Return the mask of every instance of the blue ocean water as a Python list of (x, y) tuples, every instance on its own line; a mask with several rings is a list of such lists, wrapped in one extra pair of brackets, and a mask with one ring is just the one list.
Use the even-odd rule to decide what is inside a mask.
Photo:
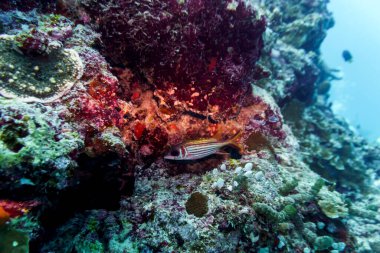
[[(335, 112), (344, 117), (363, 135), (371, 141), (376, 141), (380, 142), (380, 119), (379, 115), (380, 103), (380, 25), (380, 1), (376, 0), (332, 0), (329, 5), (329, 10), (333, 12), (335, 21), (335, 25), (328, 33), (327, 37), (323, 43), (321, 50), (324, 59), (330, 68), (339, 68), (342, 76), (341, 80), (333, 82), (331, 93), (331, 101)], [(349, 50), (353, 56), (352, 63), (345, 62), (342, 56), (342, 50)]]

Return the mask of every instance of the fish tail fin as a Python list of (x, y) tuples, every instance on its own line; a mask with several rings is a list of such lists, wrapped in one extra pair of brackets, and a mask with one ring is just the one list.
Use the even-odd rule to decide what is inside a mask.
[(226, 144), (224, 145), (228, 146), (232, 146), (232, 147), (237, 149), (240, 153), (244, 149), (242, 145), (239, 141), (243, 133), (241, 130), (240, 130), (224, 143)]

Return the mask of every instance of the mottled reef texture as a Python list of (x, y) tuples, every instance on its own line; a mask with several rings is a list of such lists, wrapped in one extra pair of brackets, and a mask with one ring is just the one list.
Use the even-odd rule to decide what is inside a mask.
[[(332, 15), (326, 10), (327, 0), (138, 0), (62, 0), (58, 1), (2, 0), (0, 4), (0, 209), (0, 253), (29, 252), (208, 252), (286, 252), (297, 253), (380, 252), (380, 194), (380, 148), (370, 144), (332, 112), (328, 99), (333, 74), (323, 62), (319, 49), (328, 29), (334, 25)], [(239, 133), (241, 153), (228, 149), (229, 155), (215, 155), (202, 160), (184, 163), (164, 161), (163, 156), (174, 146), (187, 140), (214, 137), (225, 139)]]

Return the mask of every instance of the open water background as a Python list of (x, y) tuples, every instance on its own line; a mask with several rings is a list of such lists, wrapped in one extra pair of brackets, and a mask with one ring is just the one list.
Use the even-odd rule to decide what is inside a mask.
[[(357, 130), (371, 141), (378, 141), (380, 144), (380, 0), (331, 0), (328, 9), (334, 13), (335, 25), (328, 33), (327, 37), (322, 45), (321, 51), (325, 60), (329, 67), (334, 68), (339, 68), (343, 77), (341, 81), (334, 81), (331, 91), (331, 102), (333, 102), (333, 110), (340, 115), (344, 116)], [(342, 56), (342, 51), (346, 49), (349, 50), (353, 56), (353, 63), (345, 63)]]

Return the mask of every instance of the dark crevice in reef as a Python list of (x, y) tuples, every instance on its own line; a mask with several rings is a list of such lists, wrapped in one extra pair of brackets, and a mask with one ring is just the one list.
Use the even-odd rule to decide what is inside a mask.
[[(35, 190), (35, 187), (34, 187), (30, 185), (22, 185), (24, 186), (17, 188), (13, 188), (10, 192), (9, 188), (10, 188), (8, 185), (4, 187), (7, 189), (1, 189), (0, 192), (0, 199), (12, 199), (18, 201), (26, 201), (34, 199), (34, 197), (38, 194)], [(2, 187), (7, 184), (7, 179), (3, 177), (0, 177), (0, 183)]]
[(16, 152), (20, 151), (23, 146), (18, 140), (18, 138), (22, 138), (27, 136), (28, 134), (26, 127), (21, 124), (16, 126), (12, 125), (7, 125), (9, 126), (5, 127), (4, 128), (3, 134), (0, 135), (0, 138), (4, 143), (7, 147), (9, 149), (14, 152)]
[(0, 10), (2, 10), (7, 11), (16, 9), (20, 11), (29, 11), (35, 9), (37, 9), (42, 12), (49, 12), (56, 11), (57, 9), (57, 0), (33, 0), (27, 1), (27, 3), (24, 2), (26, 1), (18, 0), (2, 0), (0, 3)]
[(103, 209), (109, 211), (119, 210), (120, 206), (119, 202), (122, 196), (128, 196), (132, 195), (134, 183), (134, 178), (126, 174), (126, 166), (125, 161), (116, 154), (111, 153), (100, 157), (93, 158), (83, 154), (78, 159), (79, 168), (75, 171), (76, 181), (73, 186), (63, 191), (56, 195), (47, 196), (49, 206), (44, 209), (40, 216), (40, 223), (44, 230), (44, 234), (41, 241), (31, 241), (31, 252), (40, 252), (39, 248), (57, 235), (55, 230), (77, 215), (88, 210), (92, 210)]

